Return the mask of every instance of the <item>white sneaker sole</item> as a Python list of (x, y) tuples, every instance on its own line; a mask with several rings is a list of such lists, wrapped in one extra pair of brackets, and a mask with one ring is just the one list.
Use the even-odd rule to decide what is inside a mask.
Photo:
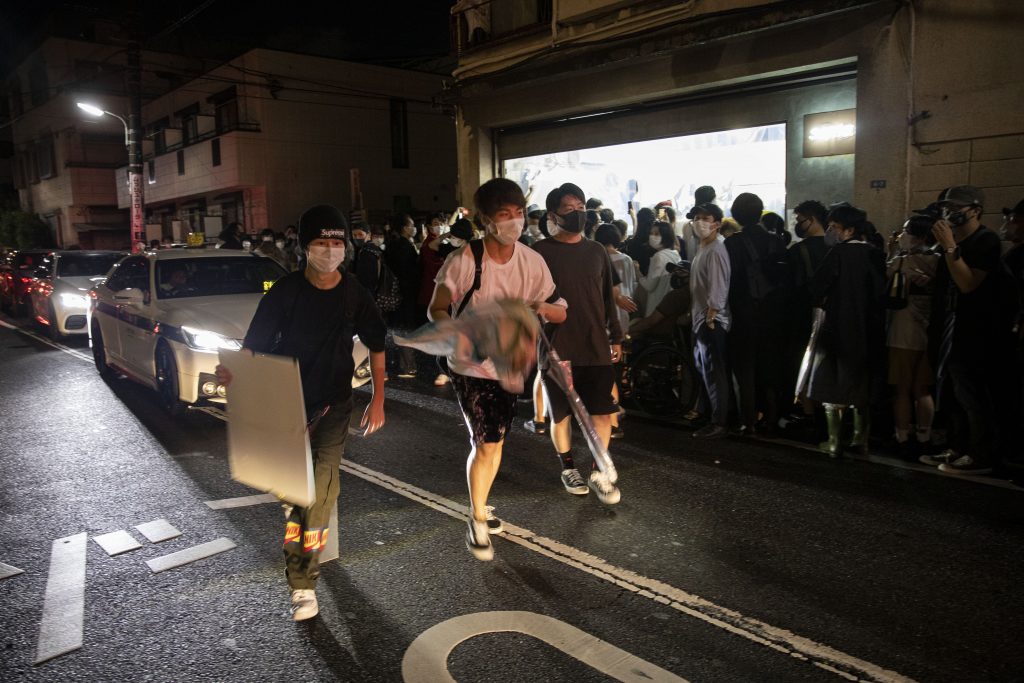
[(473, 545), (467, 537), (466, 542), (466, 546), (476, 559), (482, 561), (492, 561), (494, 557), (493, 545), (481, 546)]
[(563, 486), (567, 492), (574, 495), (583, 496), (588, 495), (590, 489), (586, 486), (578, 487), (580, 486), (572, 486), (568, 485), (563, 482)]

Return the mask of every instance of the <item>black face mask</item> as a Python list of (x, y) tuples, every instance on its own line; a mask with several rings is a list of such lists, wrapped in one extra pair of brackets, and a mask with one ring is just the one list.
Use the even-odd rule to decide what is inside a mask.
[(365, 243), (366, 239), (352, 238), (352, 242), (354, 246), (361, 246)]
[(965, 224), (970, 219), (966, 212), (957, 210), (948, 212), (946, 219), (953, 227), (959, 227)]
[(564, 215), (559, 215), (562, 220), (562, 224), (560, 228), (565, 231), (571, 233), (579, 233), (583, 231), (586, 225), (587, 216), (585, 211), (573, 211)]

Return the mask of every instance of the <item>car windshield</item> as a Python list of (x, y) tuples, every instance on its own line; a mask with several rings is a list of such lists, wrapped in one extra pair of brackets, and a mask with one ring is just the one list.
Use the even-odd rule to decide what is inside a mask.
[(112, 254), (63, 254), (58, 258), (57, 277), (89, 276), (93, 277), (106, 275), (114, 264), (125, 254), (114, 253)]
[(209, 296), (256, 293), (264, 293), (278, 279), (287, 273), (271, 259), (246, 256), (242, 257), (228, 257), (160, 260), (156, 264), (156, 280), (159, 299), (168, 299)]

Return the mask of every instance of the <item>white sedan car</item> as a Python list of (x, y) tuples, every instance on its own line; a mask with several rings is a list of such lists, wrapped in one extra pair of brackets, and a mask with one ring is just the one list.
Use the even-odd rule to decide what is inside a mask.
[[(218, 383), (214, 373), (220, 349), (239, 349), (262, 295), (286, 272), (272, 260), (243, 252), (195, 249), (174, 249), (131, 255), (120, 261), (102, 284), (90, 291), (89, 330), (95, 365), (100, 374), (108, 378), (116, 371), (157, 391), (163, 407), (173, 415), (182, 414), (189, 405), (224, 402), (225, 388)], [(364, 385), (370, 378), (368, 350), (356, 337), (353, 352), (355, 372), (352, 386)]]
[(55, 252), (44, 259), (35, 273), (36, 280), (32, 284), (29, 296), (31, 313), (37, 325), (42, 326), (51, 338), (58, 341), (69, 335), (87, 335), (88, 291), (103, 280), (114, 264), (126, 255), (125, 252), (70, 250)]

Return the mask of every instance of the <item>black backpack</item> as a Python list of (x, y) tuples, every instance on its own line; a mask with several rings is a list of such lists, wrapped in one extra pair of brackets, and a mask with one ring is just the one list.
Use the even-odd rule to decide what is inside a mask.
[(756, 301), (761, 301), (778, 288), (778, 284), (769, 280), (764, 271), (764, 264), (756, 250), (749, 236), (745, 237), (741, 233), (737, 237), (743, 244), (750, 258), (746, 271), (747, 286), (752, 299)]

